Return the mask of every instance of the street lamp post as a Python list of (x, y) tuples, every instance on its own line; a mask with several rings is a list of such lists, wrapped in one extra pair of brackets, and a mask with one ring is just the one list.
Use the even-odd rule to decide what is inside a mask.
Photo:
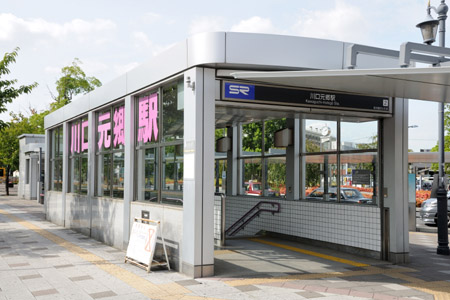
[[(450, 253), (448, 242), (447, 204), (447, 197), (444, 182), (444, 169), (445, 161), (444, 138), (444, 99), (439, 105), (438, 117), (439, 135), (439, 183), (437, 192), (438, 208), (438, 243), (437, 252), (438, 254), (449, 255)], [(445, 47), (445, 22), (447, 18), (448, 7), (445, 3), (445, 0), (441, 0), (440, 5), (436, 8), (430, 6), (430, 1), (428, 3), (426, 20), (416, 25), (421, 29), (424, 43), (431, 45), (435, 40), (437, 27), (439, 27), (439, 47)], [(434, 20), (431, 16), (431, 8), (438, 14), (438, 20)]]

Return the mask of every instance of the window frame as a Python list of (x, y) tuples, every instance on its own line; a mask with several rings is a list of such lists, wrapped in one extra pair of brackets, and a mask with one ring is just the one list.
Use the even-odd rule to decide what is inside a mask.
[[(337, 197), (336, 203), (343, 204), (341, 186), (341, 176), (342, 170), (341, 157), (350, 154), (361, 154), (368, 153), (376, 155), (376, 171), (372, 174), (375, 176), (374, 180), (373, 195), (372, 200), (375, 196), (376, 202), (368, 204), (371, 205), (379, 205), (379, 198), (380, 176), (380, 162), (381, 152), (380, 148), (381, 144), (381, 124), (382, 120), (373, 118), (369, 118), (367, 121), (377, 122), (377, 135), (376, 148), (343, 150), (341, 148), (342, 142), (341, 135), (341, 126), (342, 122), (351, 123), (347, 120), (353, 120), (353, 118), (347, 118), (343, 121), (343, 117), (335, 116), (337, 117), (327, 119), (327, 121), (332, 121), (337, 123), (336, 150), (329, 150), (318, 152), (307, 152), (305, 144), (300, 147), (300, 170), (303, 170), (303, 165), (307, 166), (305, 158), (309, 156), (317, 156), (336, 155), (337, 175), (336, 181), (337, 181), (336, 191)], [(306, 131), (303, 125), (300, 131), (300, 141), (306, 141)], [(304, 189), (303, 195), (300, 195), (300, 200), (306, 200), (306, 194)], [(305, 118), (302, 120), (310, 120), (308, 119), (316, 120), (312, 114), (309, 118)], [(306, 180), (306, 173), (299, 177), (304, 176)], [(315, 200), (326, 202), (326, 200)], [(300, 186), (302, 185), (302, 181), (300, 181)]]
[[(61, 141), (64, 137), (63, 128), (63, 124), (50, 130), (50, 155), (49, 186), (49, 190), (62, 192), (63, 188), (63, 149), (59, 148), (64, 147), (64, 143)], [(56, 172), (57, 168), (55, 167), (57, 166), (61, 168), (58, 168), (59, 172)], [(58, 181), (55, 185), (55, 178)]]
[[(163, 148), (173, 146), (176, 148), (181, 146), (181, 159), (184, 168), (184, 155), (183, 151), (184, 143), (184, 106), (183, 109), (183, 138), (166, 141), (164, 141), (164, 106), (164, 88), (176, 86), (177, 90), (177, 102), (178, 100), (178, 89), (183, 82), (183, 77), (178, 77), (159, 86), (140, 93), (133, 96), (135, 105), (134, 114), (134, 124), (135, 142), (134, 149), (135, 153), (134, 158), (134, 175), (136, 179), (134, 182), (134, 193), (133, 202), (169, 205), (177, 207), (182, 207), (183, 203), (180, 205), (171, 204), (163, 201), (163, 193), (168, 190), (163, 190), (163, 182), (166, 178), (163, 178), (163, 162), (165, 161), (163, 155)], [(155, 141), (153, 134), (151, 136), (151, 140), (145, 143), (139, 142), (138, 139), (139, 123), (139, 100), (146, 95), (151, 95), (153, 94), (157, 94), (158, 100), (158, 113), (157, 117), (158, 131), (158, 136)], [(151, 149), (155, 148), (156, 154), (157, 168), (155, 176), (157, 177), (156, 192), (155, 190), (157, 200), (153, 202), (146, 200), (144, 194), (144, 199), (140, 199), (140, 190), (141, 186), (138, 166), (139, 162), (139, 152), (142, 151), (145, 158), (146, 149)], [(183, 198), (183, 191), (181, 188), (181, 203)], [(144, 177), (145, 175), (145, 168), (144, 170)]]
[[(124, 198), (124, 188), (122, 191), (121, 196), (116, 196), (114, 185), (114, 170), (115, 154), (123, 154), (123, 159), (125, 162), (125, 147), (124, 142), (122, 145), (118, 140), (119, 146), (115, 148), (114, 143), (115, 135), (114, 130), (117, 125), (114, 120), (114, 114), (116, 109), (123, 108), (123, 126), (125, 126), (126, 119), (125, 118), (125, 102), (121, 100), (112, 105), (104, 107), (96, 111), (94, 115), (95, 117), (95, 152), (94, 197), (100, 197), (111, 198), (120, 200)], [(109, 112), (110, 116), (109, 118), (111, 126), (109, 130), (110, 145), (106, 150), (103, 146), (102, 149), (98, 149), (98, 145), (100, 137), (98, 129), (100, 124), (99, 116)], [(100, 194), (99, 188), (104, 183), (100, 181), (100, 174), (103, 174), (104, 169), (100, 169), (99, 166), (100, 158), (104, 163), (104, 156), (109, 156), (109, 162), (108, 187), (109, 195), (105, 194), (103, 190)], [(125, 134), (125, 128), (123, 128), (123, 134)]]
[[(72, 120), (68, 123), (69, 125), (69, 149), (68, 160), (69, 164), (68, 173), (69, 183), (67, 186), (67, 193), (71, 193), (85, 196), (89, 194), (89, 180), (88, 176), (89, 170), (88, 171), (89, 161), (89, 132), (90, 128), (89, 123), (89, 118), (88, 114), (82, 116)], [(76, 151), (72, 152), (72, 147), (77, 147), (71, 144), (73, 141), (72, 136), (73, 132), (72, 128), (73, 124), (79, 122), (80, 126), (80, 132), (76, 138), (78, 139), (77, 144), (80, 150), (77, 153)], [(75, 171), (78, 171), (79, 177), (79, 181), (77, 185), (73, 184)], [(84, 141), (82, 137), (87, 138), (87, 148), (83, 150), (83, 145)], [(86, 162), (86, 169), (84, 174), (83, 170), (83, 160), (87, 161)], [(84, 135), (83, 130), (87, 127), (87, 136)], [(82, 189), (84, 181), (86, 184), (86, 189)], [(82, 126), (86, 121), (88, 126)], [(76, 162), (73, 165), (72, 162)], [(85, 178), (85, 181), (82, 179)]]
[[(266, 121), (280, 120), (282, 119), (271, 119), (269, 120), (256, 120), (250, 123), (243, 124), (239, 124), (238, 153), (237, 157), (238, 163), (238, 171), (240, 175), (238, 178), (238, 187), (237, 195), (245, 197), (253, 197), (245, 193), (247, 191), (248, 187), (245, 186), (245, 169), (244, 164), (246, 159), (259, 159), (261, 164), (261, 183), (262, 191), (260, 197), (266, 197), (276, 199), (281, 199), (286, 198), (280, 195), (281, 193), (277, 196), (277, 192), (272, 195), (269, 195), (270, 188), (268, 182), (268, 165), (269, 159), (274, 158), (283, 158), (286, 162), (286, 150), (284, 154), (270, 154), (266, 148)], [(254, 155), (243, 155), (243, 139), (244, 135), (243, 130), (243, 126), (247, 124), (251, 124), (254, 123), (262, 123), (261, 132), (261, 151)], [(285, 172), (285, 182), (287, 176)]]

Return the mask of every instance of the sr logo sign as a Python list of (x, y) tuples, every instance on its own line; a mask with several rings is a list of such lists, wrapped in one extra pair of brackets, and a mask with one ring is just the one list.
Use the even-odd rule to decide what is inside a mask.
[(241, 99), (254, 100), (255, 98), (255, 86), (253, 85), (240, 84), (236, 83), (225, 82), (225, 98)]

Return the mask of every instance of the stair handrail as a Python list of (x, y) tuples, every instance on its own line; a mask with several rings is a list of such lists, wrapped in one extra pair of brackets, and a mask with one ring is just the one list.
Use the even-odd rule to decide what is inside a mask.
[[(280, 212), (280, 203), (267, 201), (260, 201), (255, 205), (246, 213), (239, 219), (228, 228), (225, 232), (226, 235), (231, 236), (235, 235), (236, 233), (242, 229), (251, 221), (256, 217), (260, 215), (261, 212), (271, 212), (272, 214), (273, 215)], [(273, 206), (271, 207), (277, 206), (277, 210), (272, 210), (264, 208), (262, 209), (259, 207), (264, 204), (269, 204)], [(246, 217), (250, 216), (248, 219)], [(242, 224), (238, 224), (242, 222)], [(252, 211), (257, 210), (254, 212)]]

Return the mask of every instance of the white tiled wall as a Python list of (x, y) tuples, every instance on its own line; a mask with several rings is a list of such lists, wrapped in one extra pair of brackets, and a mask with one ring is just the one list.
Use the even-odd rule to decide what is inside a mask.
[(221, 196), (216, 196), (218, 195), (214, 196), (214, 239), (217, 240), (221, 240), (221, 219)]
[[(374, 206), (341, 204), (318, 202), (275, 200), (272, 199), (273, 202), (280, 203), (282, 212), (274, 214), (263, 212), (235, 236), (244, 236), (253, 235), (262, 230), (280, 233), (293, 236), (328, 242), (376, 251), (381, 251), (380, 214), (380, 209)], [(225, 201), (226, 205), (226, 228), (228, 228), (249, 210), (260, 201), (268, 199), (245, 197), (227, 197)]]

